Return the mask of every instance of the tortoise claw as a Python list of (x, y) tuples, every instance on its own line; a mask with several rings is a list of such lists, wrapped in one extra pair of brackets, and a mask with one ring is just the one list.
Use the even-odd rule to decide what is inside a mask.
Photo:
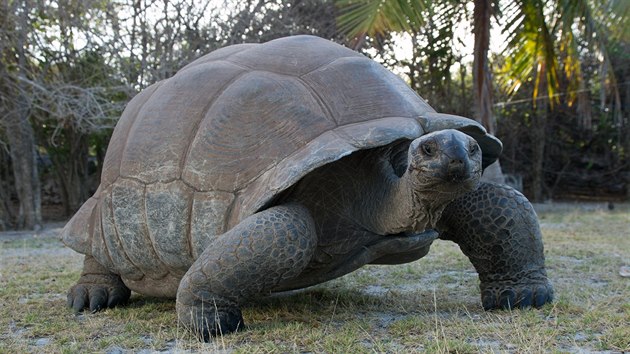
[(539, 308), (548, 303), (552, 302), (554, 297), (554, 291), (552, 286), (549, 282), (543, 283), (519, 284), (514, 284), (505, 282), (501, 283), (482, 284), (483, 289), (481, 295), (482, 303), (484, 310), (503, 309), (528, 308), (531, 307)]
[(198, 339), (208, 343), (212, 337), (225, 335), (243, 329), (244, 323), (241, 311), (238, 307), (234, 306), (230, 307), (216, 307), (216, 305), (206, 303), (204, 307), (202, 304), (188, 305), (178, 302), (177, 306), (179, 321), (196, 335)]
[(110, 308), (126, 303), (130, 297), (131, 293), (130, 289), (126, 286), (119, 275), (110, 272), (101, 265), (91, 256), (86, 256), (84, 263), (84, 270), (78, 282), (70, 288), (67, 297), (67, 305), (77, 313), (82, 312), (86, 307), (93, 313), (109, 307)]
[(89, 308), (90, 312), (94, 313), (106, 308), (111, 308), (126, 303), (130, 296), (130, 290), (122, 284), (113, 284), (109, 283), (95, 284), (83, 283), (79, 282), (70, 289), (67, 296), (67, 305), (76, 313), (82, 312), (84, 309)]

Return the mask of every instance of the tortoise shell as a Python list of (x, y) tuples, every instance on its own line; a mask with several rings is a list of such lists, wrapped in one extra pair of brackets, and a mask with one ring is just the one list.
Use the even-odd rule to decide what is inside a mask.
[(312, 36), (297, 36), (274, 40), (263, 44), (242, 44), (219, 49), (189, 64), (170, 78), (150, 86), (133, 98), (124, 111), (113, 133), (104, 162), (101, 185), (68, 224), (62, 234), (65, 243), (79, 252), (93, 255), (115, 272), (135, 278), (157, 268), (155, 278), (175, 269), (184, 272), (208, 244), (208, 238), (224, 233), (246, 217), (258, 211), (277, 195), (314, 169), (358, 150), (382, 146), (400, 139), (414, 139), (428, 132), (450, 128), (459, 129), (477, 139), (483, 151), (484, 167), (496, 159), (501, 151), (501, 144), (474, 121), (465, 118), (437, 113), (401, 79), (372, 60), (333, 42)]

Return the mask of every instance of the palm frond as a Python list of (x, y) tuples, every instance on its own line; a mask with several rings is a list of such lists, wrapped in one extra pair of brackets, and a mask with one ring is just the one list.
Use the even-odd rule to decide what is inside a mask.
[(545, 2), (541, 0), (530, 1), (520, 0), (517, 5), (510, 8), (508, 21), (504, 27), (504, 32), (508, 33), (508, 45), (503, 73), (509, 76), (512, 88), (520, 87), (521, 83), (530, 79), (534, 75), (534, 86), (533, 93), (534, 103), (543, 89), (551, 104), (557, 101), (556, 92), (558, 86), (557, 59), (555, 47), (555, 40), (548, 21), (545, 15)]
[(335, 3), (340, 10), (340, 14), (337, 19), (340, 31), (352, 37), (364, 35), (373, 36), (390, 32), (409, 31), (421, 27), (424, 22), (422, 12), (426, 6), (423, 0), (339, 0)]

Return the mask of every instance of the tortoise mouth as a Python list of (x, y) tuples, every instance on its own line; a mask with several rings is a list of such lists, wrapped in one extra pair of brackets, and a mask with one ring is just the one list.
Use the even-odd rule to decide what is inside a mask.
[(476, 177), (471, 173), (473, 172), (469, 171), (462, 170), (460, 171), (450, 172), (443, 177), (442, 176), (442, 180), (448, 183), (462, 183), (467, 181), (472, 180)]
[(469, 177), (471, 178), (449, 180), (443, 181), (440, 183), (436, 183), (433, 190), (438, 191), (443, 191), (446, 193), (457, 193), (468, 192), (474, 190), (477, 186), (479, 182), (478, 178)]
[(408, 170), (416, 175), (414, 186), (419, 190), (429, 192), (436, 192), (442, 194), (459, 194), (471, 191), (477, 187), (481, 177), (481, 169), (470, 171), (470, 170), (451, 172), (436, 171), (430, 174), (420, 168), (416, 168)]

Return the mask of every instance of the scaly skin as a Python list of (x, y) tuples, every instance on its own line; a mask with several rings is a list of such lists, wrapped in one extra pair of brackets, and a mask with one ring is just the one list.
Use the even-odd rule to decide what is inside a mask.
[(271, 208), (250, 216), (226, 233), (204, 251), (182, 279), (177, 294), (177, 311), (180, 322), (206, 341), (212, 336), (236, 331), (244, 326), (242, 315), (238, 305), (240, 301), (267, 293), (281, 282), (296, 276), (304, 269), (311, 258), (316, 247), (316, 238), (313, 220), (306, 208), (297, 204), (290, 204)]
[(481, 183), (479, 188), (453, 201), (445, 210), (439, 224), (440, 238), (455, 241), (469, 258), (479, 274), (482, 303), (485, 309), (539, 307), (553, 300), (553, 288), (547, 277), (544, 262), (542, 238), (537, 217), (530, 203), (521, 193), (507, 186), (487, 183)]
[(130, 290), (124, 284), (119, 276), (110, 272), (100, 264), (91, 256), (85, 256), (83, 271), (79, 280), (70, 290), (67, 296), (67, 303), (75, 312), (79, 312), (88, 307), (91, 312), (95, 312), (107, 308), (111, 308), (127, 302), (130, 296)]

